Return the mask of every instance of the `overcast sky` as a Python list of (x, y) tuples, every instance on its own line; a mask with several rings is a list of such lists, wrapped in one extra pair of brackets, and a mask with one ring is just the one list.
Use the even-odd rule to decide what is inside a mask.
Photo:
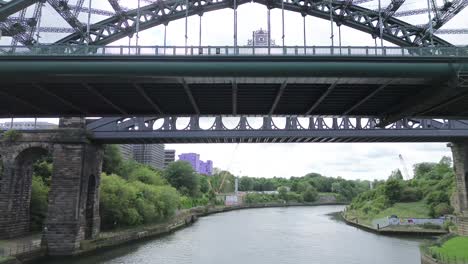
[[(302, 143), (298, 144), (176, 144), (166, 145), (166, 148), (175, 149), (177, 155), (186, 152), (199, 152), (203, 160), (212, 159), (215, 167), (229, 170), (237, 175), (247, 175), (257, 177), (279, 177), (301, 176), (310, 172), (316, 172), (329, 176), (339, 176), (349, 179), (385, 179), (395, 168), (403, 168), (397, 155), (402, 154), (406, 161), (410, 174), (415, 163), (426, 161), (438, 162), (444, 155), (451, 156), (450, 150), (446, 147), (446, 143), (428, 144), (405, 144), (355, 143), (351, 144), (329, 143)], [(204, 14), (202, 18), (202, 45), (233, 45), (233, 9), (225, 9)], [(252, 35), (252, 31), (267, 27), (267, 11), (263, 5), (249, 3), (238, 7), (238, 45), (245, 45)], [(325, 20), (306, 16), (306, 37), (307, 45), (330, 45), (330, 23)], [(300, 14), (285, 11), (285, 45), (303, 45), (303, 19)], [(342, 26), (342, 46), (374, 46), (374, 40), (370, 35)], [(185, 20), (181, 19), (170, 23), (167, 27), (167, 45), (185, 45)], [(140, 33), (139, 45), (163, 45), (164, 25)], [(63, 19), (46, 4), (43, 13), (42, 26), (70, 28)], [(281, 10), (275, 9), (271, 11), (272, 38), (278, 44), (282, 43), (281, 20)], [(199, 42), (199, 16), (193, 16), (188, 18), (188, 44), (196, 46)], [(468, 28), (468, 9), (465, 9), (442, 28)], [(445, 39), (456, 45), (468, 45), (467, 35), (440, 35)], [(426, 7), (426, 0), (407, 0), (400, 10), (410, 10)], [(425, 24), (428, 20), (427, 14), (403, 17), (400, 19), (413, 24)], [(65, 34), (40, 33), (41, 43), (52, 43), (67, 35)], [(106, 0), (93, 0), (93, 7), (106, 10), (113, 10)], [(126, 0), (119, 3), (129, 8), (136, 8), (138, 0)], [(374, 0), (361, 5), (371, 9), (377, 9), (378, 1)], [(110, 45), (128, 45), (130, 39), (125, 38)], [(0, 41), (0, 45), (9, 45), (12, 39), (4, 36)], [(105, 16), (92, 15), (91, 21), (94, 23), (106, 18)], [(338, 27), (334, 24), (335, 44), (338, 44)], [(81, 13), (79, 17), (84, 24), (87, 20), (87, 13)], [(382, 7), (386, 7), (391, 0), (382, 0)], [(32, 6), (28, 11), (27, 16), (31, 16)], [(442, 5), (443, 0), (437, 0), (438, 5)], [(88, 0), (84, 0), (84, 6), (88, 6)], [(135, 36), (130, 42), (135, 45)], [(74, 4), (77, 0), (70, 0), (69, 3)], [(385, 42), (386, 47), (394, 44)], [(141, 1), (142, 6), (147, 3)]]

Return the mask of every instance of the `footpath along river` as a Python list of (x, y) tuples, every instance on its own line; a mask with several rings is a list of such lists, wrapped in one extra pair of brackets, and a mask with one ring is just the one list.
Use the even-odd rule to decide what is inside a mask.
[[(420, 262), (419, 244), (424, 240), (417, 238), (395, 237), (383, 236), (361, 230), (334, 218), (329, 214), (343, 210), (344, 206), (317, 206), (309, 207), (267, 208), (241, 210), (211, 215), (200, 219), (193, 225), (166, 236), (149, 241), (133, 243), (113, 249), (99, 252), (89, 256), (71, 258), (66, 260), (66, 264), (147, 264), (151, 263), (172, 264), (239, 264), (362, 264), (416, 264)], [(65, 263), (61, 260), (43, 260), (36, 263), (42, 264), (54, 264)]]

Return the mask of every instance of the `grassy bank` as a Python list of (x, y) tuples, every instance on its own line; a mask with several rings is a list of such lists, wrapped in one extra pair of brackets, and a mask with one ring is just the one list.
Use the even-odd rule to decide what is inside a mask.
[(446, 241), (440, 246), (434, 246), (430, 247), (432, 253), (436, 255), (436, 256), (440, 256), (440, 259), (459, 260), (468, 261), (468, 237), (455, 237)]
[(371, 226), (374, 219), (378, 219), (386, 217), (393, 215), (403, 218), (410, 218), (408, 217), (417, 218), (430, 218), (429, 209), (427, 205), (422, 201), (417, 202), (401, 203), (396, 203), (392, 206), (383, 210), (376, 214), (366, 214), (359, 210), (350, 210), (346, 212), (346, 216), (350, 219), (355, 219), (357, 218), (359, 222), (369, 226)]

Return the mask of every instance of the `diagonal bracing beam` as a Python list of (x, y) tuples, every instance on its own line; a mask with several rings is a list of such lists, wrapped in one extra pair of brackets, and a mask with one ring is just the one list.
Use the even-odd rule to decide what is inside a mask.
[(107, 104), (122, 114), (128, 116), (128, 114), (126, 111), (115, 104), (113, 102), (103, 95), (93, 87), (90, 85), (86, 83), (82, 83), (82, 85), (86, 88), (92, 93), (96, 96), (100, 98), (102, 100)]
[(89, 112), (75, 105), (69, 101), (58, 95), (52, 92), (41, 85), (35, 83), (31, 85), (40, 91), (45, 94), (56, 99), (57, 100), (61, 103), (83, 114), (84, 115), (89, 116)]
[(279, 88), (276, 96), (269, 112), (269, 115), (272, 115), (274, 112), (280, 100), (283, 93), (287, 86), (287, 80), (285, 80), (280, 86)]
[(196, 102), (192, 94), (189, 86), (186, 82), (185, 79), (181, 78), (179, 81), (180, 83), (183, 87), (193, 107), (195, 112), (198, 116), (200, 113), (200, 111)]
[(386, 82), (373, 91), (368, 95), (356, 103), (345, 111), (342, 115), (345, 116), (349, 114), (354, 110), (360, 106), (374, 96), (379, 92), (387, 87), (391, 82), (392, 81), (388, 81)]
[(1, 96), (9, 98), (15, 101), (28, 106), (32, 108), (36, 111), (41, 112), (39, 113), (51, 114), (50, 112), (40, 107), (39, 107), (32, 103), (28, 101), (22, 99), (18, 97), (7, 93), (3, 91), (0, 91), (0, 94)]
[(391, 0), (390, 4), (387, 7), (383, 12), (382, 21), (384, 24), (386, 21), (386, 20), (394, 16), (394, 15), (398, 9), (402, 6), (405, 1), (406, 0)]
[(134, 87), (137, 91), (151, 106), (155, 111), (155, 112), (159, 114), (163, 114), (160, 107), (153, 101), (145, 91), (143, 87), (136, 83), (133, 84)]
[(338, 80), (336, 81), (330, 85), (327, 89), (313, 105), (309, 109), (305, 114), (306, 115), (310, 115), (320, 104), (336, 87), (338, 84)]
[(67, 2), (58, 0), (47, 0), (48, 3), (53, 7), (55, 11), (59, 13), (62, 17), (71, 27), (75, 29), (77, 33), (83, 36), (83, 35), (85, 31), (84, 26), (78, 19), (71, 11), (71, 9)]
[(12, 0), (5, 4), (0, 7), (0, 21), (4, 20), (11, 15), (20, 11), (40, 1), (41, 0)]

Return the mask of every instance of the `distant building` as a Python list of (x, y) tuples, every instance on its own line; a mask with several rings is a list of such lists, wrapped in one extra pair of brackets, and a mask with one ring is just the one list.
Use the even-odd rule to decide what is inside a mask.
[(171, 163), (175, 161), (175, 150), (164, 150), (164, 168), (168, 166)]
[(134, 159), (133, 152), (133, 146), (135, 145), (127, 144), (121, 144), (123, 145), (119, 145), (120, 152), (124, 160)]
[(0, 130), (14, 129), (15, 130), (25, 130), (46, 129), (54, 129), (58, 128), (58, 125), (56, 124), (51, 123), (47, 122), (36, 122), (32, 121), (16, 122), (17, 121), (13, 122), (14, 123), (8, 122), (0, 123)]
[(124, 159), (133, 159), (139, 163), (146, 164), (154, 168), (159, 169), (163, 169), (164, 167), (165, 153), (163, 144), (147, 144), (131, 145), (127, 144), (125, 145), (120, 145), (120, 151)]
[(179, 155), (179, 160), (181, 160), (189, 162), (194, 170), (198, 173), (208, 175), (212, 175), (213, 173), (213, 163), (210, 159), (205, 162), (201, 160), (200, 159), (200, 155), (196, 153), (184, 153)]
[(276, 46), (275, 43), (275, 41), (271, 39), (270, 36), (269, 32), (266, 30), (260, 29), (256, 31), (253, 31), (252, 34), (252, 39), (249, 39), (248, 42), (247, 46), (268, 46), (268, 39), (270, 38), (270, 46)]

